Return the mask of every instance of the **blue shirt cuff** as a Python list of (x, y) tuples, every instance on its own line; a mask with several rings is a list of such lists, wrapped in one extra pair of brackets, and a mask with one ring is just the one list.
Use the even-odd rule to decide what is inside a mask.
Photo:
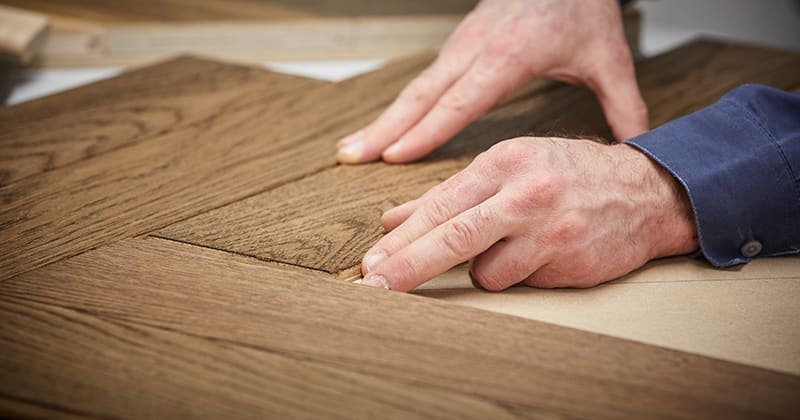
[(714, 266), (726, 266), (748, 262), (754, 257), (800, 253), (800, 96), (761, 86), (747, 85), (731, 91), (716, 104), (688, 116), (675, 120), (626, 142), (648, 155), (668, 170), (686, 189), (694, 211), (702, 253)]

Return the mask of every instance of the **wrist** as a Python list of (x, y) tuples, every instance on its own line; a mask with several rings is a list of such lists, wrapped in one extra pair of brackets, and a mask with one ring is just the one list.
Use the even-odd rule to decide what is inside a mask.
[(623, 144), (612, 146), (616, 152), (624, 156), (625, 164), (632, 169), (639, 190), (631, 196), (640, 198), (641, 217), (641, 243), (647, 245), (649, 259), (690, 253), (698, 249), (697, 229), (692, 206), (685, 188), (662, 166), (636, 148)]

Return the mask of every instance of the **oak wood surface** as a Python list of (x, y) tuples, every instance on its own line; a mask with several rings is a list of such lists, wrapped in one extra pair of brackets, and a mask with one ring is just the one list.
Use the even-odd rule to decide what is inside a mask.
[[(428, 54), (387, 65), (384, 69), (339, 84), (314, 87), (319, 83), (297, 78), (276, 77), (262, 90), (246, 92), (220, 105), (218, 112), (206, 117), (184, 130), (156, 134), (143, 141), (105, 153), (101, 159), (87, 159), (0, 187), (0, 240), (5, 246), (0, 251), (0, 280), (119, 239), (136, 236), (238, 200), (334, 165), (334, 144), (337, 139), (371, 120), (430, 59)], [(72, 134), (65, 130), (62, 135), (82, 136), (87, 127), (79, 125)], [(65, 128), (54, 125), (40, 127), (44, 132)]]
[(230, 65), (189, 56), (174, 59), (156, 66), (133, 70), (111, 79), (13, 106), (0, 108), (0, 124), (5, 128), (0, 134), (0, 187), (24, 177), (59, 168), (71, 163), (90, 158), (136, 142), (185, 130), (190, 134), (218, 114), (235, 100), (240, 101), (245, 97), (270, 96), (276, 85), (320, 86), (325, 83), (265, 71), (259, 68)]
[[(383, 211), (417, 196), (467, 165), (470, 158), (499, 140), (529, 133), (569, 137), (580, 136), (609, 136), (608, 129), (594, 97), (585, 89), (549, 84), (535, 84), (468, 128), (443, 149), (422, 163), (411, 165), (389, 165), (378, 163), (365, 166), (338, 167), (167, 227), (155, 235), (256, 257), (310, 267), (334, 273), (354, 266), (382, 233), (379, 222)], [(656, 126), (711, 104), (727, 91), (743, 83), (762, 83), (785, 89), (800, 86), (800, 55), (706, 41), (698, 41), (661, 56), (644, 61), (638, 65), (640, 86), (650, 109), (651, 125)]]
[(112, 2), (100, 0), (2, 0), (0, 3), (28, 9), (52, 15), (103, 23), (163, 22), (212, 21), (300, 18), (327, 16), (419, 15), (465, 14), (475, 6), (478, 0), (440, 0), (436, 1), (416, 0), (388, 0), (380, 1), (358, 0), (339, 0), (333, 1), (313, 0), (129, 0)]
[(95, 250), (0, 283), (0, 407), (16, 416), (44, 411), (77, 416), (128, 418), (145, 417), (235, 417), (418, 418), (425, 417), (462, 418), (618, 417), (739, 418), (768, 416), (790, 419), (800, 411), (800, 378), (523, 319), (445, 304), (429, 299), (330, 280), (325, 275), (159, 239), (130, 239)]

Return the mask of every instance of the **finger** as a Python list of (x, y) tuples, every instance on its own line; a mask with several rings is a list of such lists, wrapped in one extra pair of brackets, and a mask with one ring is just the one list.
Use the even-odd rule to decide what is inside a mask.
[[(382, 215), (381, 220), (382, 225), (387, 232), (393, 230), (408, 219), (420, 206), (438, 192), (438, 188), (431, 188), (421, 196), (416, 199), (407, 202), (388, 210)], [(452, 183), (451, 179), (459, 174), (457, 173), (441, 183)]]
[(402, 291), (409, 291), (428, 280), (469, 259), (483, 252), (507, 234), (505, 225), (498, 223), (498, 216), (495, 212), (494, 200), (489, 200), (472, 208), (430, 231), (417, 240), (390, 256), (380, 263), (362, 280), (362, 284)]
[(475, 257), (472, 262), (470, 271), (473, 281), (485, 290), (494, 291), (500, 291), (519, 283), (526, 279), (544, 263), (543, 254), (530, 239), (522, 237), (513, 237), (496, 243), (485, 252)]
[(641, 134), (648, 130), (648, 116), (647, 107), (641, 95), (635, 75), (635, 71), (630, 53), (626, 46), (624, 52), (620, 52), (615, 55), (609, 54), (603, 61), (599, 61), (589, 83), (597, 96), (607, 120), (612, 129), (615, 138), (619, 141), (623, 141)]
[(336, 158), (343, 163), (359, 163), (378, 159), (386, 148), (393, 143), (424, 116), (434, 106), (438, 99), (471, 65), (484, 41), (486, 22), (482, 17), (473, 15), (467, 17), (458, 27), (446, 42), (435, 62), (408, 84), (388, 108), (372, 123), (368, 127), (342, 139), (336, 145), (340, 148)]
[(498, 68), (497, 64), (492, 62), (489, 53), (479, 57), (470, 69), (441, 96), (431, 110), (399, 139), (382, 153), (385, 161), (398, 163), (411, 161), (421, 158), (443, 144), (486, 112), (515, 88), (525, 81), (524, 73), (522, 66)]
[(381, 223), (383, 227), (387, 232), (393, 230), (407, 219), (420, 206), (423, 201), (421, 197), (407, 202), (391, 209), (384, 213), (381, 218)]
[(387, 257), (398, 251), (438, 226), (465, 211), (483, 202), (496, 193), (499, 185), (490, 178), (483, 176), (480, 167), (474, 161), (471, 165), (444, 182), (434, 187), (421, 198), (422, 202), (418, 208), (401, 224), (383, 237), (365, 254), (362, 265), (362, 272), (366, 273)]

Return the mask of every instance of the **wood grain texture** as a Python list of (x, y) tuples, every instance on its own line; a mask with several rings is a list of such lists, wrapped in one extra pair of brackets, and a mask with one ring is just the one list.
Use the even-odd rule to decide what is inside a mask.
[[(338, 167), (162, 229), (155, 235), (261, 258), (305, 266), (334, 273), (358, 264), (362, 256), (381, 235), (380, 216), (388, 208), (414, 198), (467, 165), (470, 158), (499, 140), (529, 133), (568, 137), (609, 136), (608, 128), (593, 96), (586, 89), (550, 84), (534, 84), (488, 115), (468, 128), (444, 148), (422, 163), (411, 165), (388, 165), (380, 163), (355, 167)], [(658, 125), (713, 103), (725, 92), (743, 83), (763, 83), (786, 89), (800, 85), (800, 55), (705, 41), (699, 41), (639, 64), (638, 69), (641, 89), (650, 107), (652, 124)]]
[(269, 97), (274, 88), (279, 85), (320, 86), (324, 83), (264, 71), (263, 69), (225, 64), (192, 57), (181, 57), (156, 66), (130, 71), (118, 77), (10, 107), (0, 108), (0, 123), (5, 128), (0, 134), (0, 187), (21, 178), (51, 170), (150, 138), (183, 132), (190, 134), (228, 107), (246, 98)]
[(54, 411), (68, 415), (125, 418), (156, 417), (188, 417), (375, 418), (439, 418), (644, 417), (701, 418), (795, 417), (800, 411), (800, 378), (537, 322), (455, 306), (428, 299), (323, 279), (320, 274), (158, 239), (131, 239), (98, 249), (0, 283), (0, 396), (2, 410), (17, 415)]
[[(220, 106), (218, 112), (192, 125), (191, 129), (165, 133), (104, 154), (101, 159), (88, 159), (32, 177), (23, 178), (0, 189), (0, 242), (5, 245), (0, 251), (0, 280), (118, 239), (140, 235), (335, 165), (335, 141), (371, 120), (424, 65), (430, 62), (430, 54), (394, 63), (381, 70), (338, 84), (313, 88), (319, 83), (304, 79), (279, 77), (262, 91), (243, 94)], [(86, 127), (79, 127), (73, 135), (81, 136)], [(58, 126), (41, 126), (42, 130), (58, 130)]]
[(189, 3), (183, 0), (132, 0), (111, 2), (100, 0), (2, 0), (1, 3), (52, 15), (87, 21), (103, 23), (164, 22), (217, 21), (298, 18), (325, 16), (425, 15), (464, 14), (473, 8), (478, 0), (439, 0), (434, 2), (423, 0), (391, 0), (387, 1), (349, 0), (326, 1), (322, 0), (196, 0)]

